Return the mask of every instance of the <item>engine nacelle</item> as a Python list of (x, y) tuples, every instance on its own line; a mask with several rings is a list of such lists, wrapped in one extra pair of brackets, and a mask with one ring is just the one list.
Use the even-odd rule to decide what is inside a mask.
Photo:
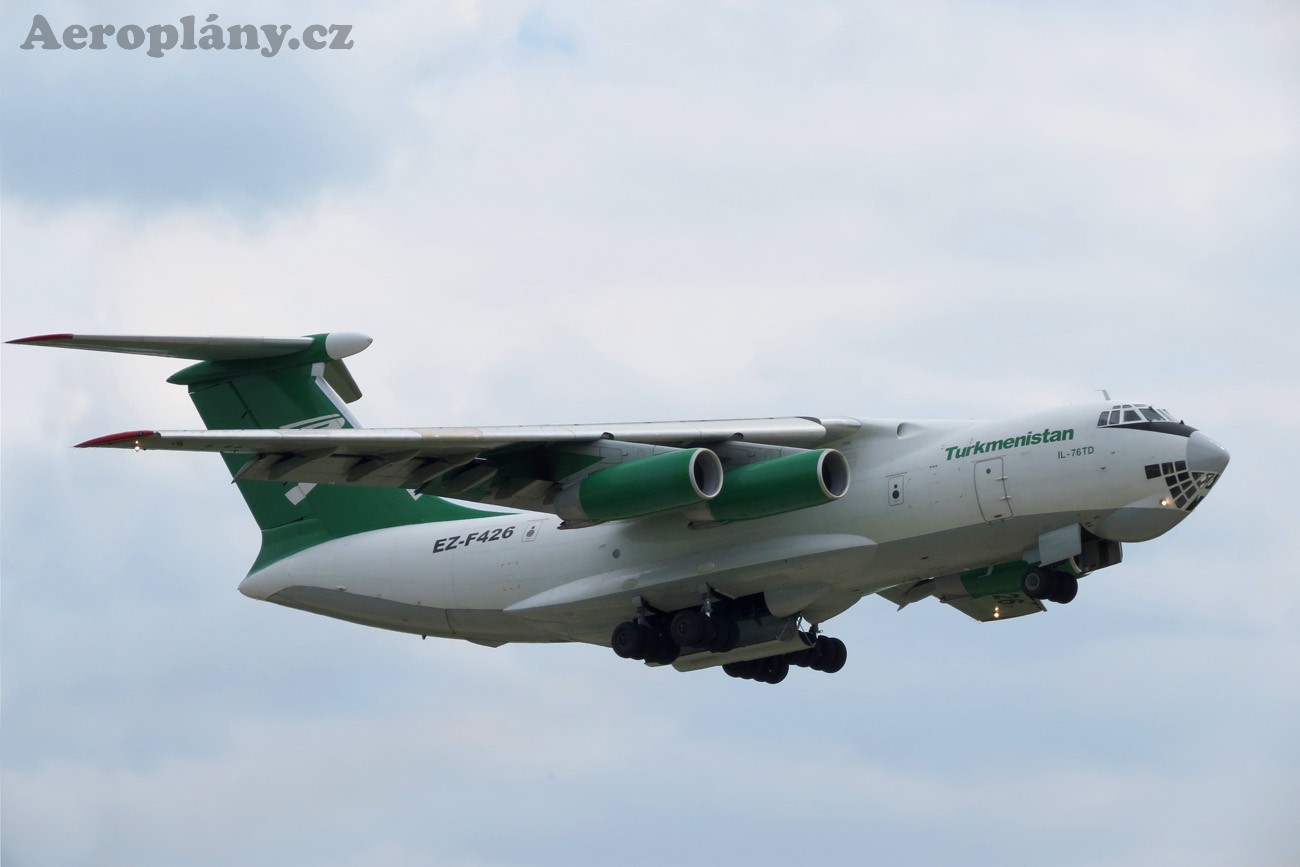
[(556, 513), (570, 526), (579, 526), (638, 517), (684, 508), (710, 500), (718, 495), (723, 486), (723, 470), (719, 457), (709, 449), (699, 448), (673, 451), (622, 463), (599, 470), (562, 489), (556, 499)]
[(836, 449), (820, 449), (754, 462), (726, 471), (722, 491), (718, 495), (687, 510), (687, 515), (692, 521), (704, 524), (761, 518), (824, 504), (842, 498), (850, 486), (850, 472), (847, 459)]

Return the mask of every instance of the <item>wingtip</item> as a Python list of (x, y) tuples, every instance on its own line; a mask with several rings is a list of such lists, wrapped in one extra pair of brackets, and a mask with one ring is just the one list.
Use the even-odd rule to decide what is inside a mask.
[(74, 335), (70, 333), (58, 333), (54, 334), (39, 335), (21, 338), (5, 341), (9, 344), (37, 344), (45, 342), (60, 341), (72, 339)]
[(156, 435), (156, 431), (148, 430), (138, 430), (118, 433), (91, 439), (75, 445), (75, 448), (108, 447), (120, 445), (126, 443), (133, 442), (139, 447), (139, 440)]

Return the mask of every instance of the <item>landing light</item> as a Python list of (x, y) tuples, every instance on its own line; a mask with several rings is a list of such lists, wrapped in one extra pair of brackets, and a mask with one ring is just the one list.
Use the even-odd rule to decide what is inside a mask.
[(1162, 498), (1159, 502), (1160, 506), (1165, 507), (1169, 505), (1169, 500), (1166, 496), (1166, 498)]
[(1000, 606), (995, 606), (993, 613), (993, 618), (997, 620), (1000, 616)]
[(134, 444), (134, 452), (142, 452), (143, 450), (139, 440), (136, 440)]

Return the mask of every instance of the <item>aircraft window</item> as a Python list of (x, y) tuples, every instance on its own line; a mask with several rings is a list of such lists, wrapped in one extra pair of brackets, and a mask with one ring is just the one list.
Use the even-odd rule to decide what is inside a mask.
[(1121, 412), (1118, 409), (1110, 411), (1109, 416), (1109, 424), (1114, 425), (1120, 423)]
[(1140, 407), (1141, 411), (1146, 418), (1150, 421), (1156, 422), (1163, 421), (1158, 412), (1149, 407)]
[(1141, 417), (1135, 409), (1125, 409), (1123, 420), (1125, 423), (1134, 422), (1141, 422)]
[(1098, 421), (1097, 426), (1106, 426), (1108, 421), (1109, 413), (1108, 411), (1102, 411)]

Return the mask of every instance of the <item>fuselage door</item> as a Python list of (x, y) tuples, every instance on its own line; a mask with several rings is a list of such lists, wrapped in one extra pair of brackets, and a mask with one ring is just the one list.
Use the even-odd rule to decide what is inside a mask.
[(994, 458), (974, 463), (976, 495), (985, 522), (994, 522), (1004, 520), (1012, 516), (1011, 500), (1007, 490), (1003, 458)]

